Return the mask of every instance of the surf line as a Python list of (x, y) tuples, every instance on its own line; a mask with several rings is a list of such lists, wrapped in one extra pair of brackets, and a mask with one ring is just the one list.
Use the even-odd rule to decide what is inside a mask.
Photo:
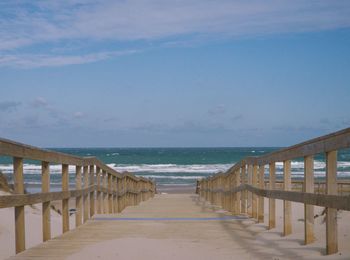
[(227, 216), (225, 217), (197, 217), (199, 218), (193, 217), (168, 217), (170, 218), (162, 217), (138, 217), (140, 218), (132, 217), (122, 217), (118, 218), (108, 217), (96, 217), (91, 220), (100, 221), (212, 221), (233, 220), (240, 220), (247, 219), (247, 217), (241, 216)]

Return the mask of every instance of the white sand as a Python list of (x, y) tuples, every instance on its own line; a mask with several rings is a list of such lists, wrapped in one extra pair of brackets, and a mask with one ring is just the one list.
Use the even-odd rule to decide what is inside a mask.
[[(0, 210), (0, 259), (5, 259), (15, 254), (15, 233), (14, 208), (4, 208)], [(25, 223), (26, 249), (42, 243), (42, 219), (41, 215), (42, 209), (41, 204), (37, 204), (32, 206), (25, 206)], [(58, 213), (51, 209), (51, 232), (52, 238), (62, 234), (62, 217)], [(74, 216), (70, 216), (70, 227), (74, 229), (75, 223)], [(6, 195), (6, 193), (0, 190), (0, 195)]]

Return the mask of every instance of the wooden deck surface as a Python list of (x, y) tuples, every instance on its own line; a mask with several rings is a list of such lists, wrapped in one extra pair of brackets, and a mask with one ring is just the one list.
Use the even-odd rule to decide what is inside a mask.
[(231, 259), (238, 257), (242, 259), (272, 259), (276, 257), (289, 258), (303, 258), (303, 254), (307, 251), (314, 257), (322, 257), (320, 251), (323, 245), (315, 244), (311, 247), (300, 245), (302, 239), (282, 240), (280, 232), (272, 232), (266, 236), (267, 225), (263, 223), (257, 224), (253, 220), (243, 216), (236, 217), (221, 209), (199, 200), (199, 196), (192, 194), (161, 194), (150, 200), (143, 202), (137, 206), (131, 206), (127, 208), (120, 214), (102, 215), (96, 215), (85, 224), (56, 238), (29, 249), (9, 259), (137, 259), (184, 259)]

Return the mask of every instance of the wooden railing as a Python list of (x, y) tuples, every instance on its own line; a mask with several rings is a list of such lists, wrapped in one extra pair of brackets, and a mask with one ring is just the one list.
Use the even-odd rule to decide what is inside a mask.
[[(350, 196), (338, 196), (337, 169), (337, 152), (338, 150), (350, 147), (350, 128), (346, 129), (268, 154), (258, 157), (249, 157), (240, 161), (230, 168), (226, 173), (222, 173), (200, 180), (197, 188), (201, 197), (213, 204), (221, 206), (234, 214), (246, 214), (260, 222), (264, 222), (264, 197), (269, 198), (268, 223), (269, 230), (276, 227), (276, 214), (275, 199), (284, 200), (284, 215), (283, 234), (286, 236), (292, 233), (291, 202), (297, 202), (304, 203), (305, 244), (311, 243), (315, 240), (314, 233), (314, 205), (326, 207), (326, 246), (327, 254), (332, 254), (338, 252), (337, 220), (337, 209), (350, 211)], [(314, 156), (321, 153), (325, 154), (326, 168), (325, 194), (315, 193), (314, 180)], [(304, 158), (304, 171), (303, 192), (292, 191), (291, 170), (291, 159)], [(276, 189), (276, 170), (275, 166), (276, 162), (283, 162), (283, 190)], [(268, 183), (269, 181), (268, 189), (265, 189), (264, 170), (265, 165), (269, 166)]]
[[(137, 177), (129, 173), (122, 174), (109, 167), (94, 157), (79, 157), (57, 152), (41, 149), (7, 140), (0, 138), (0, 155), (13, 157), (13, 166), (14, 190), (15, 194), (0, 196), (0, 208), (15, 207), (15, 233), (16, 253), (25, 250), (25, 225), (24, 206), (38, 203), (42, 203), (42, 221), (43, 241), (51, 239), (50, 214), (50, 201), (62, 200), (62, 229), (63, 233), (69, 231), (69, 198), (75, 198), (76, 202), (76, 216), (75, 221), (76, 227), (84, 223), (95, 214), (95, 209), (100, 214), (117, 213), (122, 211), (126, 207), (130, 205), (135, 205), (154, 196), (155, 188), (155, 183), (148, 179), (141, 177)], [(24, 186), (23, 163), (24, 159), (36, 160), (41, 162), (42, 181), (42, 193), (24, 194)], [(50, 164), (62, 164), (62, 191), (56, 192), (50, 192)], [(69, 165), (75, 166), (75, 190), (69, 190)]]

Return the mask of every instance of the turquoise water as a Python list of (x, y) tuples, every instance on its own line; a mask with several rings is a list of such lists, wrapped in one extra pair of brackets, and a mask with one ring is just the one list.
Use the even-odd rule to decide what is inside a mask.
[[(154, 179), (158, 185), (194, 185), (197, 179), (209, 176), (220, 171), (225, 171), (238, 161), (248, 156), (258, 156), (278, 150), (281, 148), (261, 147), (246, 147), (242, 148), (68, 148), (62, 149), (56, 148), (51, 150), (62, 152), (79, 156), (95, 156), (108, 165), (120, 172), (127, 171), (134, 173), (136, 175)], [(25, 182), (29, 185), (36, 186), (40, 185), (41, 177), (41, 172), (40, 162), (27, 160), (24, 163)], [(338, 156), (338, 178), (344, 178), (350, 177), (350, 149), (339, 151)], [(12, 159), (7, 157), (0, 157), (0, 170), (7, 175), (11, 182), (13, 168), (12, 163)], [(325, 165), (324, 156), (320, 155), (315, 157), (315, 176), (318, 178), (323, 178), (325, 174)], [(50, 168), (52, 185), (60, 187), (61, 179), (61, 165), (51, 165)], [(292, 177), (299, 178), (303, 176), (303, 159), (292, 160)], [(74, 167), (69, 167), (70, 183), (74, 184)], [(276, 163), (277, 176), (283, 172), (282, 163)]]

